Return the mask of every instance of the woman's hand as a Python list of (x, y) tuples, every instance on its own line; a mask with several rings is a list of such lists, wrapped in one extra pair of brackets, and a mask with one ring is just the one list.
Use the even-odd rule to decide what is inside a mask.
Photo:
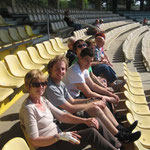
[(97, 130), (99, 128), (99, 124), (97, 120), (94, 118), (88, 118), (87, 120), (86, 118), (85, 124), (90, 127), (95, 127)]
[(59, 133), (59, 138), (60, 140), (67, 141), (73, 144), (80, 144), (80, 140), (78, 140), (82, 137), (81, 136), (77, 134), (77, 131), (74, 131), (70, 132), (65, 132)]

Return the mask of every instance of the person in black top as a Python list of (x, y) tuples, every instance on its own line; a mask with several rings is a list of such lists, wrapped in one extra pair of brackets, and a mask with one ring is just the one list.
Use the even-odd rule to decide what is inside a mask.
[(73, 27), (74, 29), (74, 31), (79, 30), (82, 28), (81, 24), (78, 24), (74, 23), (74, 21), (70, 19), (69, 14), (69, 10), (67, 10), (66, 12), (65, 10), (64, 16), (65, 14), (64, 21), (66, 21), (66, 22), (69, 27)]
[(75, 38), (71, 37), (68, 39), (68, 44), (69, 50), (67, 52), (66, 57), (68, 58), (69, 62), (69, 66), (73, 65), (72, 64), (72, 63), (77, 56), (75, 51), (73, 49), (73, 45), (75, 42), (76, 41)]

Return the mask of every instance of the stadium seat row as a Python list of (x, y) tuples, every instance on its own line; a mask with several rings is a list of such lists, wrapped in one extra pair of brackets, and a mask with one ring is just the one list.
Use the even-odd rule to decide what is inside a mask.
[(125, 103), (129, 111), (129, 113), (127, 113), (127, 119), (131, 125), (135, 120), (138, 120), (138, 124), (136, 128), (135, 127), (135, 131), (141, 131), (141, 136), (139, 140), (135, 142), (134, 143), (138, 150), (148, 150), (150, 147), (150, 135), (149, 137), (150, 131), (150, 112), (148, 104), (145, 96), (144, 91), (142, 84), (142, 82), (140, 76), (138, 72), (131, 72), (128, 68), (126, 63), (124, 63), (124, 77), (126, 80), (125, 88), (124, 95), (125, 95), (127, 99)]
[(145, 67), (147, 68), (147, 71), (150, 71), (150, 31), (148, 31), (145, 35), (142, 41), (142, 53)]
[(105, 48), (106, 50), (109, 46), (112, 40), (113, 40), (123, 33), (127, 31), (136, 27), (140, 26), (140, 24), (138, 23), (130, 23), (132, 24), (128, 24), (117, 28), (113, 29), (110, 31), (106, 33), (106, 38), (105, 43), (106, 41)]
[(15, 44), (22, 44), (24, 42), (30, 41), (31, 43), (31, 39), (32, 40), (43, 36), (41, 35), (37, 35), (33, 33), (32, 28), (28, 25), (24, 25), (26, 26), (19, 26), (15, 28), (13, 27), (9, 27), (6, 29), (0, 29), (0, 48), (4, 48), (9, 47)]
[(139, 28), (130, 33), (126, 40), (124, 41), (123, 46), (123, 50), (126, 61), (130, 61), (134, 60), (134, 51), (137, 44), (137, 40), (142, 33), (148, 30), (148, 26), (143, 26)]
[(10, 101), (12, 103), (14, 95), (17, 94), (18, 90), (24, 92), (24, 77), (27, 72), (32, 69), (39, 69), (43, 71), (43, 72), (47, 72), (46, 71), (45, 65), (49, 62), (49, 60), (53, 58), (57, 55), (64, 54), (68, 49), (68, 47), (63, 44), (61, 39), (56, 37), (55, 39), (50, 39), (50, 41), (44, 41), (46, 42), (36, 44), (34, 48), (33, 46), (27, 48), (26, 50), (21, 50), (16, 53), (16, 55), (14, 54), (10, 54), (4, 57), (4, 61), (0, 61), (1, 72), (0, 70), (0, 91), (1, 95), (0, 100), (0, 114), (4, 112), (7, 108), (8, 107)]

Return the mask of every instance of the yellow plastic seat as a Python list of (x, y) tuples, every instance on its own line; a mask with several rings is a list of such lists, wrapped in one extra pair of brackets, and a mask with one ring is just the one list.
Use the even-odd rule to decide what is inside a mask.
[(25, 29), (27, 34), (29, 35), (27, 36), (34, 38), (32, 39), (42, 37), (42, 35), (37, 35), (33, 33), (32, 29), (29, 25), (25, 25)]
[(50, 60), (55, 57), (54, 56), (54, 55), (49, 54), (46, 49), (42, 43), (38, 43), (37, 45), (36, 43), (36, 47), (40, 55), (43, 59)]
[(61, 53), (60, 52), (56, 52), (53, 48), (51, 43), (49, 42), (51, 41), (44, 41), (43, 44), (45, 47), (48, 53), (53, 56), (60, 55)]
[(19, 43), (23, 42), (22, 39), (18, 33), (16, 29), (17, 28), (8, 28), (9, 34), (13, 40), (14, 41), (16, 42), (14, 43)]
[(125, 89), (124, 94), (128, 100), (132, 101), (134, 103), (139, 104), (143, 104), (147, 105), (148, 104), (146, 100), (145, 96), (134, 95), (131, 93), (129, 92), (131, 91), (126, 91)]
[(17, 88), (21, 87), (24, 83), (24, 79), (22, 78), (18, 78), (14, 76), (11, 75), (8, 71), (6, 67), (2, 61), (0, 61), (0, 69), (1, 67), (0, 72), (0, 86), (12, 88)]
[(130, 106), (134, 112), (139, 115), (149, 115), (150, 117), (150, 111), (148, 105), (144, 105), (138, 104), (133, 103), (132, 101), (126, 100), (126, 106), (127, 104), (129, 108)]
[(129, 104), (127, 100), (125, 103), (127, 107), (133, 116), (134, 120), (138, 120), (138, 125), (136, 125), (140, 128), (145, 129), (150, 129), (150, 115), (140, 115), (134, 112), (130, 104), (130, 102)]
[(19, 60), (16, 55), (7, 55), (7, 57), (6, 55), (4, 59), (6, 63), (6, 64), (9, 69), (9, 70), (11, 73), (13, 75), (17, 77), (19, 77), (24, 78), (26, 74), (26, 73), (30, 71), (29, 69), (25, 69), (21, 64)]
[[(149, 150), (150, 148), (150, 130), (148, 129), (144, 129), (140, 128), (137, 126), (133, 132), (136, 131), (141, 131), (141, 136), (139, 140), (138, 140), (140, 143), (141, 144), (140, 147), (145, 148), (146, 148), (146, 149), (147, 150), (148, 147)], [(127, 113), (127, 119), (130, 124), (132, 124), (135, 120), (132, 114), (131, 113)], [(137, 145), (137, 143), (134, 144)], [(142, 150), (141, 148), (140, 150)], [(146, 150), (144, 149), (142, 149), (144, 150)]]
[(69, 50), (68, 46), (67, 46), (63, 44), (61, 39), (59, 37), (55, 37), (55, 39), (58, 45), (61, 49)]
[(130, 77), (125, 75), (124, 78), (129, 85), (135, 88), (139, 88), (143, 89), (143, 87), (142, 82), (130, 80)]
[(124, 70), (124, 73), (130, 80), (138, 82), (142, 82), (141, 79), (141, 77), (139, 76), (131, 76), (128, 72)]
[(34, 148), (29, 140), (28, 136), (27, 135), (25, 127), (20, 123), (20, 126), (22, 130), (26, 140), (29, 146), (30, 150), (35, 150), (35, 148)]
[(134, 142), (135, 148), (134, 150), (150, 150), (150, 149), (146, 148), (141, 144), (139, 140), (138, 140)]
[(39, 64), (48, 64), (49, 60), (44, 59), (41, 57), (40, 56), (37, 51), (35, 47), (28, 47), (27, 50), (29, 55), (34, 63)]
[(50, 41), (54, 50), (57, 52), (63, 53), (67, 51), (68, 50), (62, 49), (60, 48), (55, 40), (56, 39), (50, 39)]
[(143, 89), (135, 88), (131, 86), (128, 84), (129, 85), (125, 84), (124, 87), (127, 91), (128, 88), (130, 92), (134, 95), (145, 96)]
[(13, 138), (6, 143), (3, 147), (2, 150), (30, 150), (26, 142), (23, 138), (19, 137), (14, 137), (16, 138)]
[(44, 65), (40, 65), (33, 62), (26, 51), (19, 51), (18, 50), (17, 55), (22, 65), (25, 69), (31, 69), (29, 70), (36, 69), (42, 70), (46, 67)]
[(14, 92), (15, 91), (11, 88), (4, 88), (0, 87), (0, 102), (2, 102), (4, 100)]
[(139, 77), (140, 77), (140, 74), (137, 72), (133, 72), (129, 70), (126, 63), (123, 63), (124, 67), (124, 69), (128, 74), (128, 75), (136, 77), (136, 76)]

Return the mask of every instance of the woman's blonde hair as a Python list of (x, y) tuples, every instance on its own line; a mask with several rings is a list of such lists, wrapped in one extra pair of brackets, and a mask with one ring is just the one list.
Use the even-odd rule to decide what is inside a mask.
[(25, 82), (25, 85), (27, 90), (29, 90), (30, 84), (33, 82), (35, 82), (39, 80), (47, 81), (47, 78), (44, 74), (44, 73), (37, 69), (36, 69), (29, 71), (25, 76), (25, 80), (24, 78)]

